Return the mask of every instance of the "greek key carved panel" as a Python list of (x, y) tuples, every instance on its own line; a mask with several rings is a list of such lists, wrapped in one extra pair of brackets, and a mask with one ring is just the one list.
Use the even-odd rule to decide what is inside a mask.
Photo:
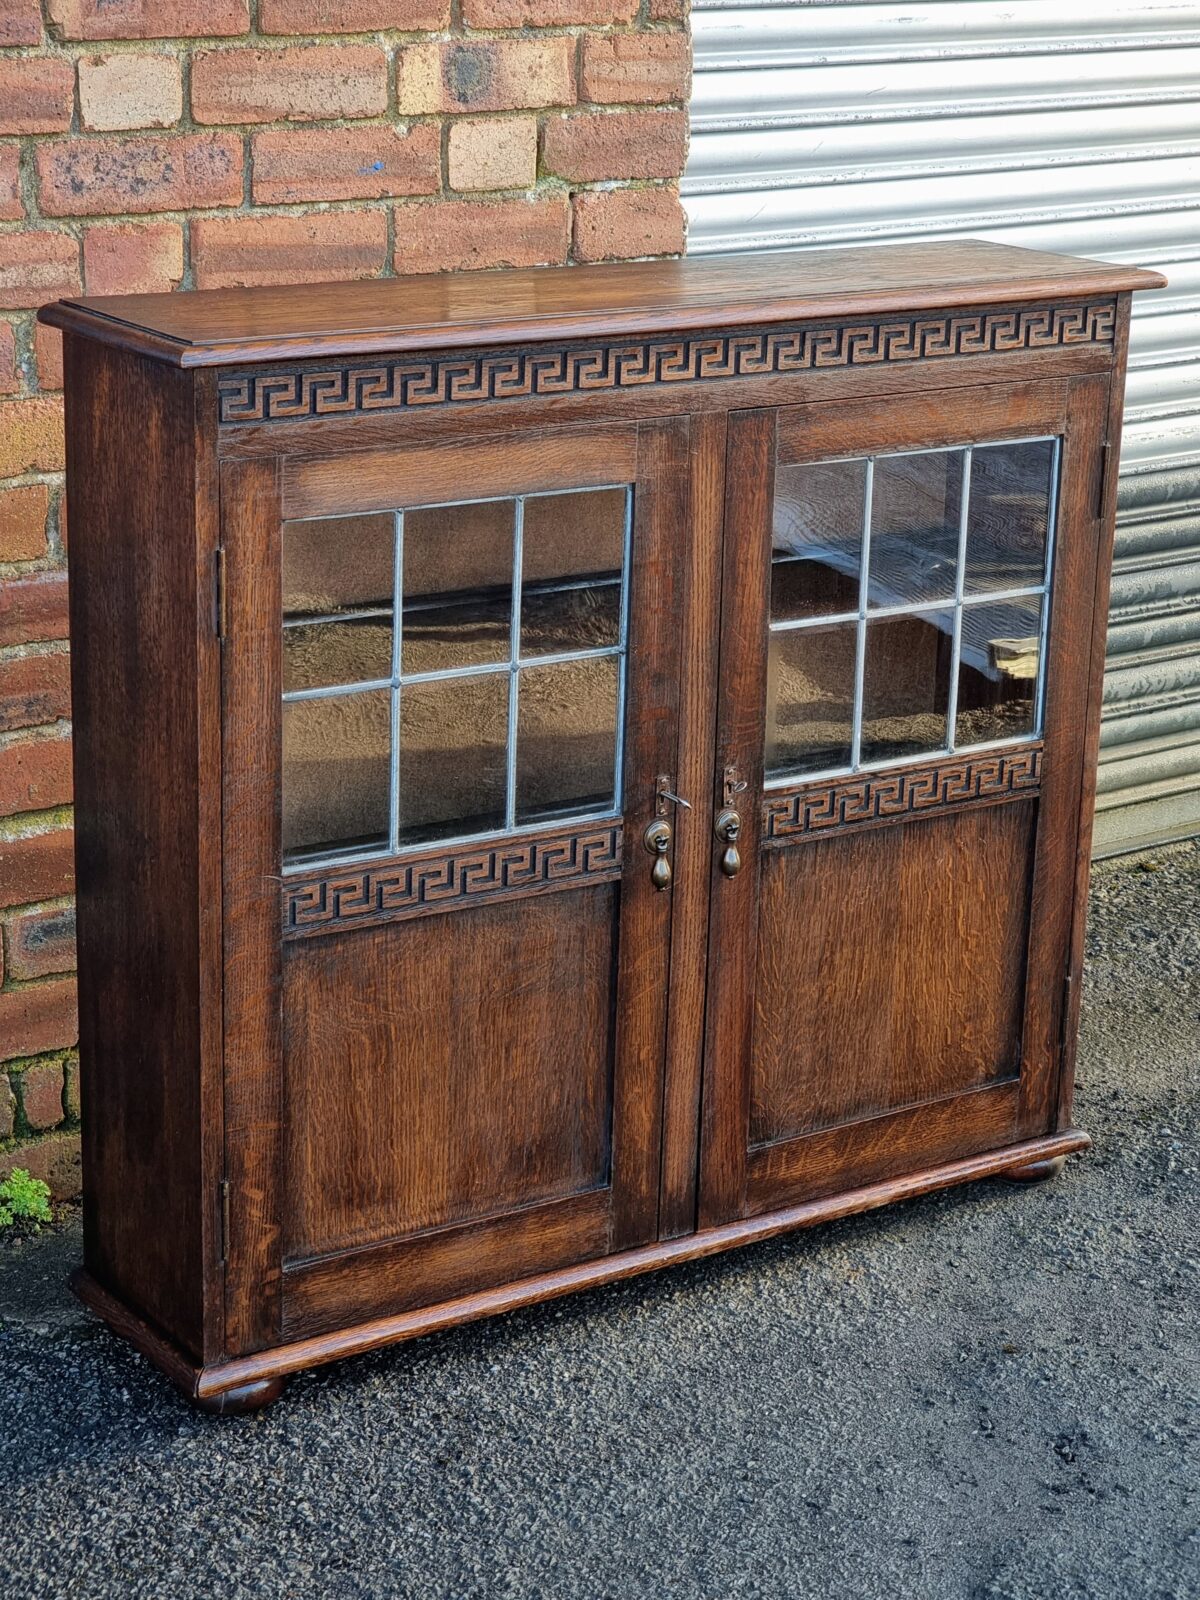
[(947, 758), (930, 764), (847, 776), (783, 791), (768, 792), (763, 803), (763, 837), (766, 844), (790, 842), (802, 837), (880, 824), (933, 812), (946, 812), (977, 804), (988, 804), (1037, 790), (1041, 779), (1042, 747), (1039, 742), (1010, 750)]
[(1086, 345), (1111, 345), (1115, 331), (1115, 302), (1108, 300), (1075, 304), (916, 314), (904, 317), (725, 334), (680, 335), (617, 342), (414, 356), (314, 369), (236, 374), (218, 380), (220, 422), (231, 425), (629, 388), (638, 386), (724, 379)]
[(619, 877), (622, 863), (622, 827), (618, 821), (589, 827), (425, 852), (417, 855), (285, 878), (282, 896), (284, 936), (334, 932), (507, 897), (514, 898)]

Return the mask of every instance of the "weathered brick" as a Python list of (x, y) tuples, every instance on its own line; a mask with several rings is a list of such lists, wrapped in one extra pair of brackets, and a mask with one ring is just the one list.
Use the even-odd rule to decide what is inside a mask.
[(435, 123), (415, 123), (409, 127), (380, 126), (303, 130), (274, 130), (254, 134), (252, 141), (253, 198), (259, 204), (281, 204), (308, 201), (367, 199), (413, 194), (433, 194), (440, 188), (440, 129)]
[(688, 39), (683, 33), (627, 33), (588, 36), (583, 39), (580, 99), (600, 104), (681, 102), (687, 99), (689, 90), (691, 53)]
[(84, 128), (94, 131), (104, 131), (171, 126), (181, 118), (183, 105), (181, 65), (173, 56), (130, 53), (80, 58), (78, 65), (81, 120)]
[(448, 142), (449, 184), (456, 191), (473, 191), (529, 188), (536, 182), (537, 152), (537, 125), (535, 117), (462, 119), (450, 123)]
[(72, 893), (74, 881), (73, 829), (58, 828), (50, 831), (16, 839), (0, 839), (0, 906), (23, 905)]
[(64, 467), (62, 399), (53, 397), (28, 398), (0, 402), (0, 478), (17, 476), (28, 471), (58, 471)]
[(16, 1099), (12, 1092), (8, 1074), (0, 1072), (0, 1140), (10, 1138), (14, 1131), (16, 1108)]
[(639, 10), (639, 0), (463, 0), (463, 18), (468, 27), (482, 29), (504, 29), (522, 27), (545, 27), (618, 24), (631, 22)]
[(388, 83), (387, 58), (382, 48), (372, 45), (317, 45), (262, 50), (220, 49), (198, 51), (193, 58), (191, 97), (194, 118), (200, 123), (232, 123), (274, 121), (305, 121), (376, 116), (387, 111)]
[(65, 233), (39, 229), (27, 232), (0, 234), (0, 308), (20, 309), (35, 307), (55, 298), (78, 293), (81, 286), (78, 242)]
[[(15, 393), (20, 385), (20, 376), (17, 365), (15, 333), (14, 327), (6, 321), (0, 321), (0, 395)], [(0, 560), (14, 558), (6, 558), (0, 555)], [(0, 510), (0, 519), (4, 514)]]
[[(6, 732), (47, 723), (70, 715), (70, 690), (69, 655), (65, 653), (18, 656), (0, 661), (0, 731)], [(37, 485), (27, 489), (11, 490), (11, 494), (45, 494), (45, 486)], [(3, 514), (4, 496), (0, 496), (0, 519)]]
[(377, 30), (418, 31), (442, 31), (450, 25), (450, 0), (259, 0), (259, 30), (266, 34), (326, 34), (372, 32)]
[(74, 74), (71, 62), (59, 57), (15, 57), (0, 61), (0, 134), (32, 134), (62, 131), (70, 127), (73, 102)]
[(192, 230), (192, 255), (198, 288), (354, 279), (375, 276), (386, 264), (386, 217), (382, 211), (370, 210), (291, 216), (253, 216), (195, 220)]
[(576, 261), (587, 262), (638, 257), (682, 254), (685, 246), (685, 216), (679, 197), (671, 188), (623, 189), (580, 192), (574, 199), (573, 251)]
[(76, 922), (74, 905), (54, 909), (29, 911), (13, 919), (6, 928), (6, 963), (8, 973), (14, 978), (25, 980), (73, 971), (76, 963)]
[(688, 0), (648, 0), (647, 18), (650, 22), (685, 24), (688, 16)]
[(177, 287), (184, 275), (183, 228), (175, 221), (138, 224), (88, 226), (83, 234), (83, 274), (88, 295), (165, 292)]
[(0, 220), (14, 220), (23, 217), (24, 207), (20, 191), (19, 146), (15, 143), (0, 145)]
[(138, 39), (238, 35), (249, 31), (249, 0), (49, 0), (49, 16), (68, 40)]
[(34, 574), (27, 578), (7, 580), (0, 586), (0, 645), (43, 642), (66, 638), (68, 630), (66, 574), (62, 572), (52, 571)]
[(7, 47), (41, 43), (43, 35), (43, 24), (39, 0), (0, 0), (0, 47)]
[(13, 1074), (11, 1080), (17, 1091), (21, 1112), (28, 1127), (36, 1131), (47, 1131), (59, 1125), (64, 1120), (64, 1077), (62, 1064), (57, 1061), (32, 1064), (21, 1072)]
[(574, 40), (566, 36), (543, 39), (509, 39), (432, 42), (402, 47), (397, 54), (397, 99), (401, 113), (512, 110), (574, 104), (576, 98), (574, 76)]
[(46, 554), (46, 525), (49, 503), (49, 492), (44, 484), (31, 485), (0, 489), (0, 562), (16, 562), (36, 559)]
[(58, 978), (0, 991), (0, 1060), (55, 1051), (75, 1045), (78, 1039), (78, 1024), (76, 1006), (76, 986), (74, 978)]
[(78, 138), (45, 141), (36, 148), (36, 163), (42, 210), (54, 216), (149, 212), (240, 204), (242, 197), (242, 140), (234, 134), (203, 133), (178, 135)]
[(39, 389), (46, 391), (63, 389), (63, 363), (62, 336), (59, 330), (39, 323), (34, 326), (34, 352)]
[(80, 1081), (80, 1064), (77, 1057), (69, 1057), (64, 1064), (64, 1110), (68, 1121), (78, 1122), (81, 1114)]
[(72, 793), (71, 748), (69, 739), (58, 737), (24, 740), (0, 749), (0, 816), (10, 816), (33, 811), (47, 810), (70, 802)]
[(55, 1134), (18, 1145), (0, 1155), (0, 1180), (8, 1176), (14, 1168), (22, 1168), (48, 1184), (53, 1198), (60, 1200), (75, 1199), (82, 1185), (80, 1135), (76, 1133)]
[(394, 267), (398, 274), (562, 263), (566, 258), (568, 221), (566, 197), (557, 195), (528, 200), (518, 199), (495, 202), (457, 200), (416, 202), (396, 209)]
[(28, 471), (59, 471), (64, 467), (62, 400), (58, 397), (27, 398), (0, 402), (0, 478), (17, 476)]
[(543, 158), (546, 169), (564, 178), (582, 182), (677, 177), (682, 171), (686, 157), (688, 125), (686, 112), (679, 110), (583, 113), (551, 120), (544, 129)]

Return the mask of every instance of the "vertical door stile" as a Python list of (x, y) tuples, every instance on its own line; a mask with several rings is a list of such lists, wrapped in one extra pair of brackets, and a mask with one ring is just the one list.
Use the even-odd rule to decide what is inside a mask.
[(710, 931), (708, 957), (708, 1017), (702, 1101), (702, 1161), (698, 1208), (699, 1226), (710, 1226), (742, 1214), (745, 1200), (746, 1166), (745, 1136), (748, 1114), (755, 966), (764, 694), (766, 683), (766, 633), (768, 564), (777, 421), (774, 409), (730, 414), (726, 466), (716, 756), (710, 804), (709, 827), (731, 799), (741, 817), (741, 873), (731, 879), (721, 874), (714, 855), (710, 878)]

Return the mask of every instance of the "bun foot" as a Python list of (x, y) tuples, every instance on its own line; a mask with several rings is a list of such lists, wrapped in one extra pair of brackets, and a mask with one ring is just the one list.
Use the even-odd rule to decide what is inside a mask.
[(1002, 1178), (1010, 1182), (1029, 1183), (1042, 1182), (1057, 1177), (1062, 1171), (1066, 1163), (1066, 1155), (1014, 1167), (998, 1175)]
[(242, 1415), (263, 1409), (280, 1398), (286, 1386), (286, 1379), (278, 1377), (256, 1380), (226, 1391), (197, 1398), (196, 1403), (201, 1409), (211, 1414), (225, 1416)]

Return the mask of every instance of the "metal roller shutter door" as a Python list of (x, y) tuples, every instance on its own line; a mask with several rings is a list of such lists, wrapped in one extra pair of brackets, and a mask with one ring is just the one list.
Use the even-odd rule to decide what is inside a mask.
[(693, 2), (696, 68), (690, 157), (684, 183), (690, 254), (971, 235), (1160, 267), (1171, 280), (1168, 290), (1138, 299), (1132, 333), (1096, 829), (1098, 854), (1200, 832), (1200, 5), (1106, 0), (939, 0), (931, 4)]

